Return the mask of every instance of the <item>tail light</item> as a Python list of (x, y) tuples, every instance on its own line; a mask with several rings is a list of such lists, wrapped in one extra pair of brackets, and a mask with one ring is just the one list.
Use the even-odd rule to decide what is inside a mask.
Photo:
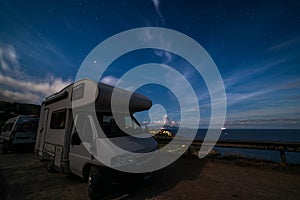
[(10, 135), (10, 139), (13, 140), (16, 133), (16, 132), (17, 131), (13, 130)]

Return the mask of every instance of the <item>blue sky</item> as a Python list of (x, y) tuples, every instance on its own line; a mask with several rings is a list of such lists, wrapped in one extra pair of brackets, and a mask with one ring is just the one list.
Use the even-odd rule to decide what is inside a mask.
[[(33, 103), (39, 104), (46, 97), (57, 91), (73, 81), (80, 66), (84, 59), (93, 48), (106, 39), (120, 32), (134, 28), (151, 26), (169, 28), (183, 33), (195, 40), (204, 47), (217, 65), (225, 85), (227, 100), (227, 113), (225, 126), (239, 128), (300, 128), (300, 12), (300, 3), (296, 1), (168, 1), (159, 0), (131, 1), (66, 1), (59, 2), (53, 1), (12, 1), (0, 1), (0, 100)], [(149, 62), (156, 62), (167, 63), (188, 78), (198, 95), (202, 122), (204, 126), (210, 117), (210, 98), (206, 87), (201, 77), (181, 58), (168, 52), (149, 49), (132, 52), (121, 57), (113, 63), (103, 78), (106, 82), (112, 84), (125, 72), (135, 66)], [(162, 104), (170, 118), (180, 121), (178, 102), (173, 94), (166, 88), (160, 86), (146, 85), (138, 90), (152, 99), (154, 103)], [(140, 115), (141, 120), (147, 120), (144, 115)], [(157, 116), (163, 114), (157, 110)]]

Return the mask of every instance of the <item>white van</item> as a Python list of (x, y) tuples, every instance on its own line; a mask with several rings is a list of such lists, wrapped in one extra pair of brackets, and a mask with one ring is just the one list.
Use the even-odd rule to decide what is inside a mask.
[[(90, 80), (81, 80), (70, 85), (63, 89), (59, 92), (47, 98), (42, 104), (36, 146), (36, 151), (43, 161), (48, 161), (47, 168), (49, 172), (54, 170), (66, 173), (74, 173), (85, 179), (88, 179), (88, 190), (90, 198), (96, 199), (103, 195), (103, 191), (110, 183), (108, 180), (112, 171), (94, 157), (83, 143), (88, 141), (82, 141), (77, 129), (80, 122), (84, 134), (89, 135), (95, 130), (95, 124), (99, 123), (105, 135), (105, 138), (97, 138), (97, 142), (101, 145), (101, 149), (100, 154), (107, 154), (104, 152), (112, 152), (115, 148), (104, 142), (108, 139), (112, 142), (131, 152), (148, 152), (155, 151), (157, 147), (157, 142), (151, 137), (138, 140), (122, 131), (116, 124), (111, 109), (111, 101), (112, 91), (115, 89), (123, 94), (127, 94), (132, 95), (130, 101), (130, 115), (122, 113), (118, 113), (118, 115), (124, 123), (124, 128), (130, 128), (131, 131), (137, 133), (143, 131), (138, 122), (133, 115), (135, 112), (149, 109), (152, 105), (151, 100), (142, 95), (119, 89), (113, 87), (102, 83), (97, 83)], [(116, 165), (120, 166), (128, 164), (126, 159), (112, 159), (112, 165)], [(71, 105), (75, 102), (78, 102), (80, 111), (75, 112)], [(90, 99), (90, 88), (96, 88), (95, 98)], [(95, 105), (94, 110), (87, 109), (86, 105), (93, 103)], [(96, 138), (90, 137), (91, 141)], [(100, 155), (104, 157), (107, 155)], [(143, 162), (148, 161), (144, 159)]]
[(16, 117), (8, 119), (2, 128), (1, 135), (3, 142), (2, 153), (8, 153), (9, 151), (13, 151), (17, 148), (26, 145), (29, 147), (34, 146), (36, 139), (37, 130), (39, 118), (37, 116), (25, 115), (21, 115)]

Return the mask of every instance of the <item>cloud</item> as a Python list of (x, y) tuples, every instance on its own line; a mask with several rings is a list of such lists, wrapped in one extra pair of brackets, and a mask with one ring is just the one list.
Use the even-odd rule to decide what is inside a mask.
[(290, 83), (288, 84), (283, 81), (274, 82), (273, 79), (274, 78), (281, 75), (281, 71), (274, 71), (274, 68), (286, 64), (286, 59), (279, 59), (263, 64), (257, 63), (247, 67), (241, 70), (237, 70), (233, 73), (225, 78), (224, 79), (224, 83), (226, 88), (227, 104), (229, 106), (233, 106), (237, 104), (243, 104), (252, 105), (262, 101), (260, 100), (269, 98), (270, 100), (274, 97), (274, 93), (275, 93), (283, 89), (287, 89), (289, 87), (297, 87), (299, 83), (297, 82)]
[(152, 0), (153, 3), (157, 11), (159, 8), (159, 2), (160, 4), (159, 0)]
[[(0, 88), (1, 86), (0, 96), (1, 100), (8, 101), (14, 101), (30, 103), (40, 103), (46, 97), (60, 90), (72, 82), (70, 78), (65, 80), (58, 76), (53, 75), (49, 70), (56, 70), (57, 66), (74, 67), (74, 63), (70, 62), (72, 58), (67, 57), (58, 44), (50, 39), (51, 37), (45, 37), (42, 32), (22, 18), (11, 8), (7, 8), (9, 12), (7, 12), (2, 21), (12, 25), (18, 29), (16, 29), (3, 37), (0, 42)], [(32, 74), (31, 75), (29, 70), (33, 70), (38, 73), (40, 77)]]
[[(249, 83), (245, 80), (256, 79), (263, 74), (269, 70), (279, 65), (283, 64), (288, 60), (284, 59), (276, 59), (265, 64), (261, 64), (259, 63), (250, 65), (250, 66), (243, 67), (242, 70), (237, 70), (233, 73), (227, 77), (226, 76), (223, 80), (226, 87), (226, 89), (230, 89), (238, 85), (241, 86), (249, 86)], [(251, 87), (253, 86), (252, 84)]]
[(5, 45), (1, 44), (0, 47), (0, 66), (1, 64), (0, 79), (1, 90), (0, 93), (0, 99), (4, 101), (11, 101), (29, 103), (40, 103), (46, 97), (62, 89), (71, 83), (71, 80), (64, 81), (62, 78), (53, 76), (54, 75), (48, 75), (43, 79), (30, 76), (20, 71), (20, 67), (19, 58), (13, 45)]
[[(298, 109), (300, 105), (295, 93), (300, 89), (300, 83), (298, 78), (292, 80), (290, 76), (286, 77), (282, 69), (286, 68), (290, 60), (289, 57), (283, 57), (281, 58), (274, 58), (261, 62), (256, 62), (247, 66), (239, 66), (237, 70), (225, 75), (224, 82), (226, 88), (227, 104), (227, 108), (226, 124), (234, 125), (235, 127), (245, 125), (256, 127), (260, 126), (273, 127), (294, 127), (293, 122), (293, 118), (299, 118), (300, 110)], [(290, 41), (275, 48), (286, 48), (294, 42)], [(291, 118), (291, 121), (285, 120), (287, 118)], [(242, 125), (238, 120), (243, 120)], [(273, 120), (276, 118), (281, 120)]]
[(41, 30), (34, 26), (23, 18), (20, 18), (19, 14), (14, 11), (13, 7), (8, 7), (4, 17), (4, 15), (0, 16), (3, 17), (2, 21), (7, 24), (12, 24), (16, 29), (10, 31), (1, 38), (0, 39), (0, 63), (3, 71), (3, 67), (6, 69), (11, 69), (16, 68), (20, 71), (23, 66), (17, 65), (19, 63), (9, 63), (3, 59), (3, 55), (7, 57), (12, 61), (19, 60), (19, 55), (24, 62), (30, 60), (30, 63), (34, 63), (36, 67), (37, 66), (43, 66), (42, 70), (53, 68), (59, 65), (62, 65), (66, 67), (74, 68), (74, 63), (70, 62), (74, 57), (68, 57), (65, 51), (63, 51), (60, 45), (57, 41), (53, 41), (52, 36), (48, 34), (48, 30)]
[(52, 77), (45, 79), (47, 80), (30, 80), (32, 81), (26, 80), (20, 80), (10, 77), (4, 76), (0, 73), (0, 84), (8, 86), (15, 89), (22, 90), (30, 92), (42, 94), (44, 96), (48, 96), (60, 90), (70, 83), (70, 81), (64, 81), (60, 78), (55, 77), (51, 76)]
[(101, 82), (109, 85), (115, 86), (118, 81), (118, 79), (112, 76), (107, 76), (103, 78), (99, 81)]
[(228, 93), (226, 94), (227, 98), (227, 105), (232, 105), (240, 103), (245, 103), (249, 101), (250, 100), (254, 102), (254, 101), (258, 99), (255, 98), (264, 97), (268, 94), (278, 89), (274, 88), (266, 88), (268, 89), (254, 90), (256, 91), (246, 92), (242, 92)]
[(272, 118), (270, 119), (261, 118), (257, 119), (248, 119), (230, 120), (226, 121), (226, 127), (229, 128), (239, 128), (254, 127), (259, 128), (257, 127), (271, 128), (275, 128), (273, 127), (280, 128), (297, 128), (297, 130), (300, 126), (300, 118), (289, 119), (285, 118)]
[(283, 85), (282, 88), (283, 89), (287, 89), (300, 88), (300, 80), (299, 80), (289, 83)]
[[(155, 48), (154, 53), (162, 59), (162, 63), (164, 64), (168, 64), (173, 60), (173, 56), (170, 52), (162, 50), (156, 50)], [(166, 44), (165, 42), (165, 45), (170, 46), (170, 44)]]
[(9, 89), (2, 89), (0, 92), (0, 96), (1, 100), (6, 101), (10, 101), (30, 103), (35, 103), (39, 104), (44, 98), (49, 96), (54, 93), (59, 91), (71, 83), (70, 80), (65, 81), (58, 77), (51, 76), (45, 79), (41, 80), (37, 80), (33, 77), (27, 77), (27, 80), (25, 80), (4, 76), (0, 73), (0, 84), (2, 88), (7, 87)]
[(1, 45), (0, 48), (0, 61), (1, 69), (4, 71), (9, 72), (7, 71), (17, 72), (20, 70), (20, 66), (18, 61), (18, 57), (15, 49), (14, 46), (10, 45)]
[(151, 119), (150, 125), (161, 125), (161, 127), (164, 125), (163, 116), (165, 116), (167, 113), (164, 107), (158, 104), (154, 104), (149, 111), (150, 121)]
[[(153, 33), (149, 30), (151, 29), (145, 29), (143, 33), (138, 37), (140, 37), (139, 39), (144, 42), (151, 42), (160, 44), (161, 47), (163, 47), (163, 49), (173, 49), (171, 48), (174, 42), (175, 44), (177, 41), (166, 40), (165, 37), (166, 37), (163, 33), (159, 35), (155, 35), (155, 37), (152, 36)], [(166, 65), (173, 61), (175, 56), (170, 52), (160, 49), (153, 49), (153, 51), (160, 59), (161, 57), (161, 63)], [(154, 38), (156, 38), (155, 42), (154, 39)]]
[(36, 103), (40, 101), (41, 101), (41, 97), (38, 95), (28, 92), (17, 92), (4, 89), (3, 88), (0, 92), (0, 99), (6, 101), (12, 102), (27, 103)]
[(160, 0), (152, 0), (153, 3), (156, 11), (160, 18), (163, 25), (165, 24), (164, 20), (165, 21), (163, 16), (160, 11), (159, 7), (160, 3)]
[(232, 108), (231, 111), (227, 116), (229, 120), (244, 119), (256, 119), (285, 118), (294, 118), (298, 116), (299, 118), (300, 109), (298, 109), (300, 103), (295, 103), (299, 105), (298, 107), (291, 103), (274, 102), (273, 98), (270, 101), (268, 98), (266, 102), (261, 101), (257, 101), (257, 105), (254, 100), (251, 106), (251, 102), (246, 103), (243, 105), (245, 106)]
[(287, 49), (293, 46), (299, 45), (300, 41), (300, 37), (295, 37), (297, 38), (291, 38), (293, 39), (286, 40), (278, 44), (272, 46), (267, 49), (267, 51), (273, 52), (275, 51), (279, 51)]
[(299, 101), (300, 103), (300, 94), (295, 94), (297, 95), (292, 95), (288, 97), (288, 99), (295, 100)]

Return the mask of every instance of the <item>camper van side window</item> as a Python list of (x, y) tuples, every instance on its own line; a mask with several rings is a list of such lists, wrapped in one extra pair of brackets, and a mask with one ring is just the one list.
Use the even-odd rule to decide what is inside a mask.
[(81, 84), (73, 88), (72, 97), (72, 101), (74, 101), (80, 99), (84, 96), (84, 83)]
[(50, 125), (50, 129), (63, 129), (65, 128), (66, 116), (66, 109), (62, 110), (60, 110), (52, 112)]

